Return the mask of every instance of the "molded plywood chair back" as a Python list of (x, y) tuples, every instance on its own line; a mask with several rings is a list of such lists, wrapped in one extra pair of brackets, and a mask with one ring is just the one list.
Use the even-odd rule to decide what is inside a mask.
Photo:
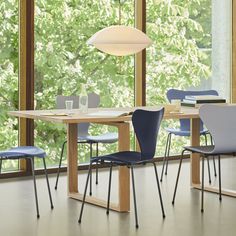
[(214, 149), (211, 153), (232, 153), (236, 152), (236, 106), (234, 105), (224, 106), (226, 105), (202, 105), (199, 110), (200, 116), (206, 126), (209, 130), (213, 138), (214, 142)]

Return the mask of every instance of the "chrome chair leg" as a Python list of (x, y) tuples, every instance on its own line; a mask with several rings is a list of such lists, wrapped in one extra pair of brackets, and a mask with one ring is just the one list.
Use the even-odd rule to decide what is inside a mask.
[(181, 154), (179, 165), (177, 176), (176, 181), (174, 192), (172, 201), (172, 205), (174, 205), (176, 194), (177, 189), (178, 185), (179, 177), (181, 169), (184, 152), (187, 150), (183, 150)]
[(161, 175), (160, 182), (162, 182), (163, 178), (164, 171), (166, 162), (167, 155), (167, 151), (169, 143), (170, 132), (167, 137), (167, 139), (166, 144), (164, 157), (163, 162)]
[(67, 142), (68, 141), (64, 141), (64, 143), (63, 143), (61, 152), (59, 164), (57, 174), (55, 186), (55, 190), (57, 190), (58, 183), (60, 172), (62, 161), (64, 150), (65, 145)]
[(91, 173), (92, 163), (90, 162), (89, 168), (86, 181), (84, 193), (82, 204), (80, 212), (80, 214), (79, 218), (78, 223), (81, 223), (82, 217), (84, 206), (86, 195), (88, 186), (89, 178)]
[(158, 176), (157, 170), (155, 162), (153, 162), (154, 168), (156, 179), (158, 190), (160, 202), (162, 211), (163, 218), (165, 218), (165, 215), (163, 203), (161, 192), (160, 185), (159, 181)]
[(108, 192), (107, 207), (106, 215), (107, 214), (108, 216), (109, 212), (110, 200), (111, 184), (112, 174), (112, 169), (113, 165), (111, 161), (109, 176), (109, 179)]
[(204, 163), (205, 157), (203, 154), (202, 159), (202, 181), (201, 185), (202, 183), (201, 190), (201, 212), (204, 212), (204, 205), (203, 207), (204, 203)]
[(52, 210), (54, 208), (51, 194), (49, 182), (48, 178), (48, 174), (47, 171), (45, 158), (43, 158), (43, 162), (45, 175), (47, 184), (48, 191), (51, 207)]
[(34, 188), (35, 198), (36, 204), (37, 218), (38, 218), (40, 217), (39, 212), (38, 202), (37, 191), (36, 182), (34, 168), (34, 158), (29, 159), (31, 160), (32, 174), (33, 178)]
[(220, 159), (221, 159), (219, 154), (218, 159), (218, 165), (219, 171), (218, 169), (219, 173), (219, 200), (221, 201), (222, 200), (221, 185), (221, 163)]
[(133, 193), (134, 206), (135, 212), (135, 218), (136, 228), (137, 228), (139, 227), (138, 222), (137, 210), (136, 199), (135, 187), (134, 176), (133, 166), (132, 165), (130, 166), (131, 170), (132, 179)]

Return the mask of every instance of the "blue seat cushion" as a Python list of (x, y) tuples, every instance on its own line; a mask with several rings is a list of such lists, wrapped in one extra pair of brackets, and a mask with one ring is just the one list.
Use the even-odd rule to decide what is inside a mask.
[(140, 152), (130, 151), (125, 151), (121, 152), (113, 153), (112, 154), (96, 157), (94, 157), (90, 160), (93, 162), (102, 161), (100, 160), (112, 162), (118, 164), (137, 164), (147, 162), (148, 160), (143, 159), (145, 158), (141, 158), (141, 154)]
[(2, 151), (0, 151), (0, 157), (3, 159), (14, 159), (30, 157), (37, 157), (44, 158), (46, 155), (45, 151), (37, 147), (33, 146), (21, 146), (17, 147)]
[[(172, 128), (165, 128), (166, 131), (172, 134), (179, 136), (184, 136), (189, 137), (190, 135), (190, 130), (183, 130)], [(206, 129), (204, 129), (200, 131), (200, 135), (204, 135), (208, 133), (208, 130)]]

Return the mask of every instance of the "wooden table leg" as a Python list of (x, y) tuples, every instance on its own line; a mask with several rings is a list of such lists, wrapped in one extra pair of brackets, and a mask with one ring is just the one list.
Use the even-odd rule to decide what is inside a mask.
[[(191, 154), (191, 183), (192, 187), (194, 184), (200, 184), (200, 155), (195, 153), (193, 154)], [(192, 119), (191, 120), (191, 146), (199, 146), (200, 144), (200, 119), (198, 118), (194, 118)]]
[(68, 124), (67, 127), (67, 157), (68, 167), (67, 171), (68, 179), (68, 194), (73, 193), (77, 193), (78, 191), (78, 176), (77, 172), (78, 158), (77, 139), (77, 134), (78, 136), (77, 129), (77, 124)]
[[(119, 211), (124, 212), (126, 212), (130, 210), (130, 172), (128, 168), (126, 167), (119, 167), (119, 176), (118, 180), (119, 196)], [(119, 145), (119, 151), (126, 151), (130, 150), (130, 128), (129, 123), (122, 123), (118, 125)]]
[[(74, 199), (81, 200), (83, 199), (83, 194), (79, 193), (78, 188), (78, 178), (77, 167), (78, 163), (77, 138), (77, 124), (68, 124), (67, 142), (68, 142), (67, 147), (68, 169), (68, 196)], [(110, 203), (110, 209), (115, 211), (122, 212), (128, 212), (130, 209), (130, 173), (128, 167), (119, 167), (118, 187), (119, 193), (118, 203)], [(130, 134), (129, 123), (112, 123), (118, 128), (119, 140), (119, 151), (125, 151), (130, 150)], [(106, 208), (107, 202), (104, 200), (91, 196), (86, 196), (86, 202), (95, 205)]]

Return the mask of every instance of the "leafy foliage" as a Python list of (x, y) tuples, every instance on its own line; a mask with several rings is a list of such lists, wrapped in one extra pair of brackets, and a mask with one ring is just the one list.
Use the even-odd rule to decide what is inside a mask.
[[(134, 60), (132, 56), (120, 58), (102, 53), (87, 45), (86, 42), (94, 33), (103, 28), (112, 25), (119, 24), (119, 0), (37, 0), (35, 8), (35, 109), (50, 109), (55, 107), (55, 99), (57, 95), (79, 95), (82, 83), (87, 85), (87, 92), (95, 92), (101, 95), (101, 107), (117, 107), (134, 106)], [(147, 0), (147, 33), (154, 43), (147, 51), (147, 105), (166, 103), (165, 92), (170, 88), (185, 88), (199, 85), (201, 78), (208, 78), (211, 70), (209, 55), (201, 49), (211, 47), (210, 22), (210, 0)], [(18, 13), (17, 0), (0, 0), (0, 21), (1, 25), (0, 50), (0, 95), (1, 121), (0, 132), (1, 148), (17, 145), (17, 120), (10, 118), (5, 114), (7, 110), (17, 109), (18, 99)], [(50, 165), (57, 165), (61, 146), (66, 136), (65, 126), (36, 121), (35, 126), (35, 144), (45, 149), (48, 153)], [(134, 26), (134, 0), (121, 0), (121, 24)], [(113, 128), (104, 126), (91, 126), (92, 135), (114, 130)], [(88, 156), (88, 147), (79, 147), (81, 162), (87, 161)], [(102, 154), (116, 150), (116, 144), (112, 145), (100, 146), (99, 150)], [(159, 141), (158, 155), (163, 155), (165, 137), (164, 132)], [(178, 151), (179, 141), (174, 145), (174, 152)]]

